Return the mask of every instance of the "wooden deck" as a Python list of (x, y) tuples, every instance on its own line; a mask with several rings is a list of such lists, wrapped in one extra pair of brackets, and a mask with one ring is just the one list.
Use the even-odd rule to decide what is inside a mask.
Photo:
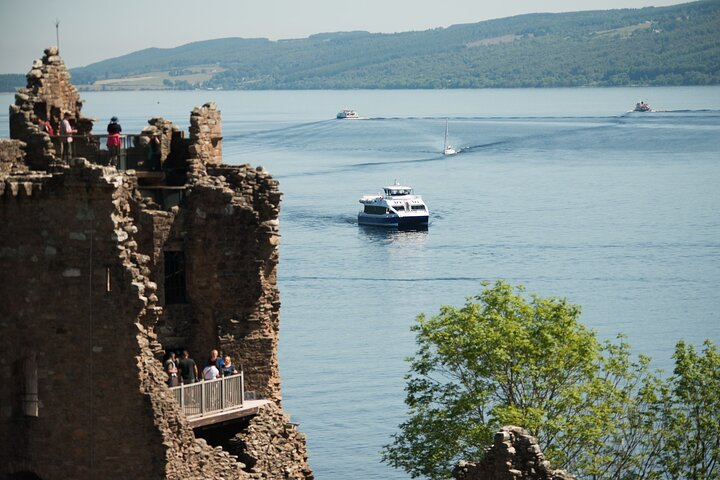
[(241, 406), (229, 409), (207, 413), (203, 415), (196, 415), (188, 416), (189, 423), (192, 428), (196, 428), (231, 421), (248, 416), (257, 414), (262, 406), (272, 403), (270, 400), (245, 400)]

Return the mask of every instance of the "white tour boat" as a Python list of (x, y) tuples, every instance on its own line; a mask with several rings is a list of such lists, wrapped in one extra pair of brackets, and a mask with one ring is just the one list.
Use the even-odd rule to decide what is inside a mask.
[(448, 143), (448, 122), (446, 118), (446, 125), (444, 142), (443, 155), (453, 155), (457, 153), (456, 149), (450, 145)]
[(359, 201), (363, 206), (362, 210), (358, 213), (358, 223), (362, 225), (372, 225), (405, 228), (427, 228), (429, 220), (429, 210), (420, 195), (414, 195), (412, 187), (400, 185), (396, 180), (393, 186), (384, 187), (384, 194), (362, 196)]
[(358, 119), (359, 115), (353, 110), (348, 109), (344, 109), (338, 113), (336, 117), (338, 118), (336, 119)]

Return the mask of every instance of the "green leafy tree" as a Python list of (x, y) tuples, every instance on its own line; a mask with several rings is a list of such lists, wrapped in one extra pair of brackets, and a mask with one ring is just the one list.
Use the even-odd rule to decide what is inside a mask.
[(478, 296), (469, 298), (462, 308), (442, 306), (439, 314), (430, 318), (420, 315), (414, 328), (418, 346), (417, 354), (410, 359), (410, 372), (407, 376), (406, 401), (410, 418), (401, 425), (391, 444), (384, 447), (383, 460), (415, 477), (446, 478), (452, 466), (460, 459), (479, 459), (491, 441), (493, 433), (503, 425), (520, 425), (539, 439), (541, 447), (554, 467), (567, 469), (586, 478), (651, 478), (656, 457), (649, 455), (661, 413), (657, 406), (663, 382), (648, 373), (649, 359), (643, 357), (633, 363), (626, 342), (601, 344), (594, 333), (579, 323), (580, 308), (560, 298), (523, 297), (523, 287), (514, 288), (503, 281), (489, 286)]
[(673, 388), (665, 402), (663, 431), (667, 432), (663, 453), (663, 462), (669, 478), (681, 478), (691, 480), (707, 480), (720, 478), (720, 391), (720, 356), (715, 345), (709, 340), (704, 343), (703, 355), (698, 354), (695, 348), (682, 342), (677, 343), (674, 355), (675, 363), (674, 376), (669, 380)]

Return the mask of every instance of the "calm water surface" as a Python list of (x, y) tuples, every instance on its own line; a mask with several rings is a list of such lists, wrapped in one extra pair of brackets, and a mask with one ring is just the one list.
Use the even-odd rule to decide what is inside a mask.
[[(164, 116), (186, 129), (191, 108), (213, 100), (222, 109), (225, 162), (262, 165), (278, 178), (282, 189), (280, 286), (282, 302), (280, 360), (285, 407), (307, 435), (311, 465), (318, 479), (404, 479), (408, 476), (379, 462), (380, 451), (405, 416), (403, 378), (415, 344), (409, 329), (418, 313), (436, 314), (441, 304), (460, 304), (480, 290), (480, 281), (504, 279), (544, 296), (564, 296), (583, 307), (582, 320), (606, 340), (625, 332), (635, 352), (651, 355), (657, 368), (672, 369), (671, 351), (679, 338), (698, 345), (707, 337), (720, 344), (718, 309), (720, 278), (720, 87), (698, 88), (412, 91), (188, 92), (84, 93), (86, 115), (98, 118), (100, 132), (111, 115), (118, 115), (126, 132), (138, 131), (151, 116)], [(431, 224), (427, 232), (399, 232), (362, 228), (355, 223), (359, 196), (375, 192), (396, 179), (415, 187), (431, 208)], [(440, 154), (447, 117), (452, 141), (462, 152), (446, 159)], [(367, 118), (357, 121), (335, 121), (334, 113), (348, 106)], [(626, 113), (639, 99), (649, 102), (658, 112), (646, 114)], [(8, 137), (7, 118), (0, 119), (0, 135)], [(13, 96), (0, 95), (7, 106)]]

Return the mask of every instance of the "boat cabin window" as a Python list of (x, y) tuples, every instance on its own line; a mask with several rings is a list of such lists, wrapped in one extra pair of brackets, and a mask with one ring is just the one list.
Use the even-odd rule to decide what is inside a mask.
[(364, 208), (364, 213), (371, 214), (379, 215), (388, 213), (388, 209), (385, 207), (373, 205), (365, 205)]
[(392, 207), (397, 211), (403, 211), (405, 210), (405, 206), (403, 205), (396, 205)]
[(411, 208), (411, 210), (423, 211), (425, 210), (425, 206), (423, 205), (412, 205)]
[(385, 188), (385, 194), (389, 196), (390, 196), (410, 195), (412, 193), (412, 189)]

